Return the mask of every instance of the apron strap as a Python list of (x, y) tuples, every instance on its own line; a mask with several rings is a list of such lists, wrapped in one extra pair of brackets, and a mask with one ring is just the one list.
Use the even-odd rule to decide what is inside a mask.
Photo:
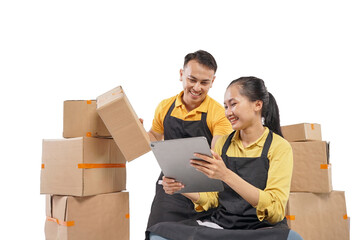
[[(270, 129), (269, 132), (265, 142), (264, 145), (261, 156), (263, 157), (267, 157), (270, 146), (272, 142), (273, 137), (273, 133)], [(228, 137), (224, 145), (223, 146), (222, 151), (222, 155), (226, 155), (226, 153), (230, 145), (232, 139), (236, 131), (233, 131)]]
[(264, 144), (263, 150), (261, 156), (262, 157), (267, 157), (270, 146), (272, 142), (273, 137), (273, 133), (270, 129), (268, 135)]
[(207, 114), (206, 112), (202, 112), (201, 121), (204, 127), (205, 132), (204, 133), (205, 136), (207, 140), (210, 147), (211, 149), (211, 144), (213, 137), (213, 136), (207, 124)]
[(171, 114), (175, 106), (176, 98), (175, 100), (170, 107), (164, 119), (170, 116), (171, 116)]
[[(232, 139), (236, 131), (233, 131), (228, 137), (224, 145), (223, 144), (222, 152), (222, 156), (227, 156), (226, 155), (226, 153), (230, 145)], [(225, 159), (223, 157), (221, 158)]]

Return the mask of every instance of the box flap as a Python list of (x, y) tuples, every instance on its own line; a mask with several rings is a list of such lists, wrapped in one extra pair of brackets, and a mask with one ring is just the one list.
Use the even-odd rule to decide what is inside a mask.
[(327, 156), (327, 163), (330, 164), (330, 142), (327, 142), (326, 148)]
[(67, 203), (69, 198), (73, 198), (69, 196), (58, 196), (54, 195), (53, 198), (52, 204), (53, 214), (53, 218), (55, 218), (59, 220), (64, 222), (67, 221)]
[(46, 203), (46, 215), (47, 217), (51, 217), (53, 216), (52, 211), (52, 196), (48, 194), (47, 194), (45, 199)]

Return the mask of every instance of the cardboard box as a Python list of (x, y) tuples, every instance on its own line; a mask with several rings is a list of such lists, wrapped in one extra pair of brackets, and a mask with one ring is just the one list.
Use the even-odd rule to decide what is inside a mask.
[(41, 194), (48, 194), (69, 195), (78, 196), (84, 196), (121, 191), (126, 189), (126, 170), (125, 166), (126, 160), (112, 139), (93, 138), (85, 137), (76, 138), (55, 140), (43, 140), (41, 180)]
[(80, 240), (78, 239), (95, 240), (103, 239), (110, 240), (129, 240), (129, 192), (118, 192), (116, 193), (104, 194), (88, 197), (56, 196), (47, 195), (46, 200), (46, 214), (47, 218), (45, 224), (45, 236), (47, 240)]
[(295, 141), (322, 141), (321, 128), (320, 124), (312, 123), (313, 124), (307, 123), (301, 123), (299, 124), (289, 125), (281, 127), (281, 130), (285, 139), (290, 142)]
[(290, 142), (293, 152), (293, 172), (291, 186), (290, 191), (295, 192), (304, 192), (327, 193), (332, 190), (331, 167), (329, 160), (329, 143), (322, 141), (314, 141), (310, 142)]
[(96, 110), (96, 100), (70, 100), (64, 101), (63, 118), (63, 137), (66, 138), (80, 137), (84, 136), (93, 137), (111, 137), (111, 135), (100, 117)]
[(334, 192), (320, 194), (310, 193), (290, 193), (289, 200), (286, 209), (286, 215), (288, 224), (291, 229), (299, 233), (305, 240), (326, 240), (331, 239), (342, 240), (346, 240), (350, 239), (349, 230), (349, 220), (347, 216), (345, 196), (343, 191), (332, 191)]
[(149, 137), (143, 126), (140, 122), (138, 117), (132, 107), (122, 88), (121, 87), (117, 87), (99, 96), (97, 99), (97, 111), (120, 149), (128, 162), (150, 151), (150, 142)]

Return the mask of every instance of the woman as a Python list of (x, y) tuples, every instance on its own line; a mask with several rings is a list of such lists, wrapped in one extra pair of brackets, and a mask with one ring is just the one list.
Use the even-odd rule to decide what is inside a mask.
[[(213, 155), (213, 159), (204, 155), (193, 154), (206, 161), (191, 160), (191, 165), (209, 177), (222, 180), (224, 184), (224, 191), (219, 193), (189, 193), (184, 195), (194, 202), (196, 211), (206, 211), (215, 208), (209, 215), (199, 219), (195, 219), (179, 222), (165, 222), (154, 225), (149, 231), (151, 232), (150, 239), (169, 239), (173, 240), (196, 239), (204, 239), (208, 240), (215, 239), (291, 239), (295, 240), (302, 239), (298, 234), (288, 229), (285, 217), (285, 208), (289, 195), (292, 171), (292, 150), (290, 144), (282, 138), (278, 108), (275, 100), (272, 95), (268, 93), (264, 83), (261, 79), (254, 77), (242, 77), (231, 82), (226, 91), (224, 102), (226, 116), (235, 131), (229, 135), (223, 137), (217, 141)], [(182, 184), (171, 179), (163, 178), (163, 187), (166, 193), (172, 194), (182, 188)]]

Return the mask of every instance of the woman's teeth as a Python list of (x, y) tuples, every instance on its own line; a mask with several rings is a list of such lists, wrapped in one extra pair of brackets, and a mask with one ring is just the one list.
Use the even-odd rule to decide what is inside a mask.
[(231, 117), (233, 118), (229, 118), (229, 121), (232, 123), (236, 122), (238, 119), (237, 117)]

